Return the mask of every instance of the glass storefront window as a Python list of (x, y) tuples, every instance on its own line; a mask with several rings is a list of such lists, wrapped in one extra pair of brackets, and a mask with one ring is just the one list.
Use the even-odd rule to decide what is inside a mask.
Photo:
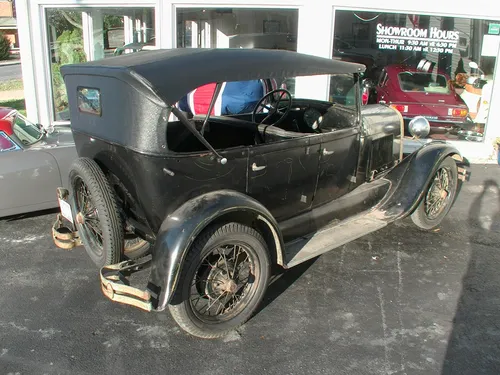
[(292, 50), (296, 52), (298, 20), (298, 9), (255, 9), (233, 8), (179, 8), (177, 12), (177, 47), (188, 48), (259, 48)]
[(65, 85), (60, 70), (61, 66), (67, 64), (78, 63), (87, 61), (87, 56), (84, 49), (82, 15), (82, 10), (60, 9), (48, 9), (46, 13), (48, 28), (49, 57), (51, 61), (51, 78), (54, 112), (56, 121), (69, 120), (68, 102)]
[[(48, 30), (48, 47), (51, 65), (51, 77), (54, 121), (69, 121), (69, 115), (66, 89), (60, 71), (61, 65), (97, 60), (111, 56), (136, 52), (155, 47), (154, 8), (139, 8), (126, 7), (122, 8), (52, 8), (46, 10), (46, 14)], [(90, 23), (85, 23), (91, 19), (92, 29), (84, 32)]]
[(364, 78), (365, 87), (370, 88), (366, 104), (380, 103), (390, 105), (402, 113), (407, 128), (410, 120), (418, 116), (423, 116), (429, 121), (431, 130), (428, 137), (435, 139), (482, 141), (487, 122), (497, 53), (500, 43), (500, 22), (455, 17), (343, 10), (335, 10), (335, 33), (332, 55), (336, 59), (364, 64), (367, 68)]

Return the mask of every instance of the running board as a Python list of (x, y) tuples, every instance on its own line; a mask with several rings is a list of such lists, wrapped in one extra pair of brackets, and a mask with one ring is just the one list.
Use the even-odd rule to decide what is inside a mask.
[(288, 244), (285, 249), (286, 267), (290, 268), (352, 241), (365, 235), (380, 229), (386, 226), (387, 222), (374, 218), (366, 214), (353, 219), (344, 221), (332, 226), (327, 227), (307, 237), (303, 237)]

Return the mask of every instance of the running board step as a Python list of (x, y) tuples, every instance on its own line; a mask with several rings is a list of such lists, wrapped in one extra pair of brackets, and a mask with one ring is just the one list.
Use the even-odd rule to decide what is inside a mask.
[(380, 229), (386, 226), (387, 222), (366, 215), (360, 217), (342, 222), (333, 226), (330, 226), (317, 232), (310, 236), (303, 237), (286, 245), (285, 254), (288, 269), (292, 267), (341, 246), (365, 235)]

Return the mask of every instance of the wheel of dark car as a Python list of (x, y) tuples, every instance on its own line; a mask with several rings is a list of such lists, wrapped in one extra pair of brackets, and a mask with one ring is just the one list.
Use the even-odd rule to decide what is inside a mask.
[[(252, 122), (257, 123), (256, 118), (258, 113), (262, 110), (268, 110), (266, 117), (258, 124), (265, 124), (271, 126), (276, 126), (280, 124), (286, 117), (291, 109), (292, 103), (292, 95), (288, 90), (284, 89), (277, 89), (269, 92), (261, 98), (255, 107), (252, 113)], [(267, 124), (266, 121), (273, 117), (277, 113), (280, 117), (274, 122), (270, 124)]]
[(267, 246), (262, 236), (254, 229), (238, 223), (230, 223), (213, 226), (207, 229), (196, 239), (187, 256), (179, 280), (179, 284), (169, 307), (171, 314), (180, 327), (192, 335), (204, 338), (213, 338), (222, 336), (244, 323), (252, 314), (262, 299), (267, 288), (270, 272), (270, 260)]
[(71, 197), (74, 214), (75, 222), (84, 246), (89, 256), (98, 267), (119, 262), (124, 244), (123, 226), (117, 208), (114, 195), (105, 176), (97, 163), (88, 158), (79, 158), (72, 164), (69, 175), (69, 184), (71, 191)]
[(147, 254), (150, 250), (151, 246), (149, 242), (141, 238), (133, 233), (125, 233), (124, 239), (124, 243), (123, 258), (131, 260), (139, 258)]
[(449, 156), (442, 161), (433, 177), (425, 194), (416, 210), (411, 215), (412, 221), (420, 228), (426, 230), (432, 229), (438, 226), (451, 208), (456, 196), (458, 184), (458, 174), (456, 162)]

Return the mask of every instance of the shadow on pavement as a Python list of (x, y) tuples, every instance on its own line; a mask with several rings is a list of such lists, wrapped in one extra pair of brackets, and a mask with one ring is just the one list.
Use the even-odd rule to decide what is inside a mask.
[(449, 338), (447, 350), (442, 370), (442, 375), (469, 374), (500, 374), (500, 218), (500, 188), (495, 180), (489, 179), (484, 181), (481, 191), (473, 202), (469, 211), (467, 221), (471, 253), (468, 267), (464, 275), (462, 283), (462, 290), (453, 322), (453, 328)]
[(319, 257), (316, 257), (290, 269), (286, 270), (278, 266), (272, 270), (272, 278), (262, 301), (253, 315), (254, 317), (268, 306), (283, 293), (297, 280), (317, 261)]

